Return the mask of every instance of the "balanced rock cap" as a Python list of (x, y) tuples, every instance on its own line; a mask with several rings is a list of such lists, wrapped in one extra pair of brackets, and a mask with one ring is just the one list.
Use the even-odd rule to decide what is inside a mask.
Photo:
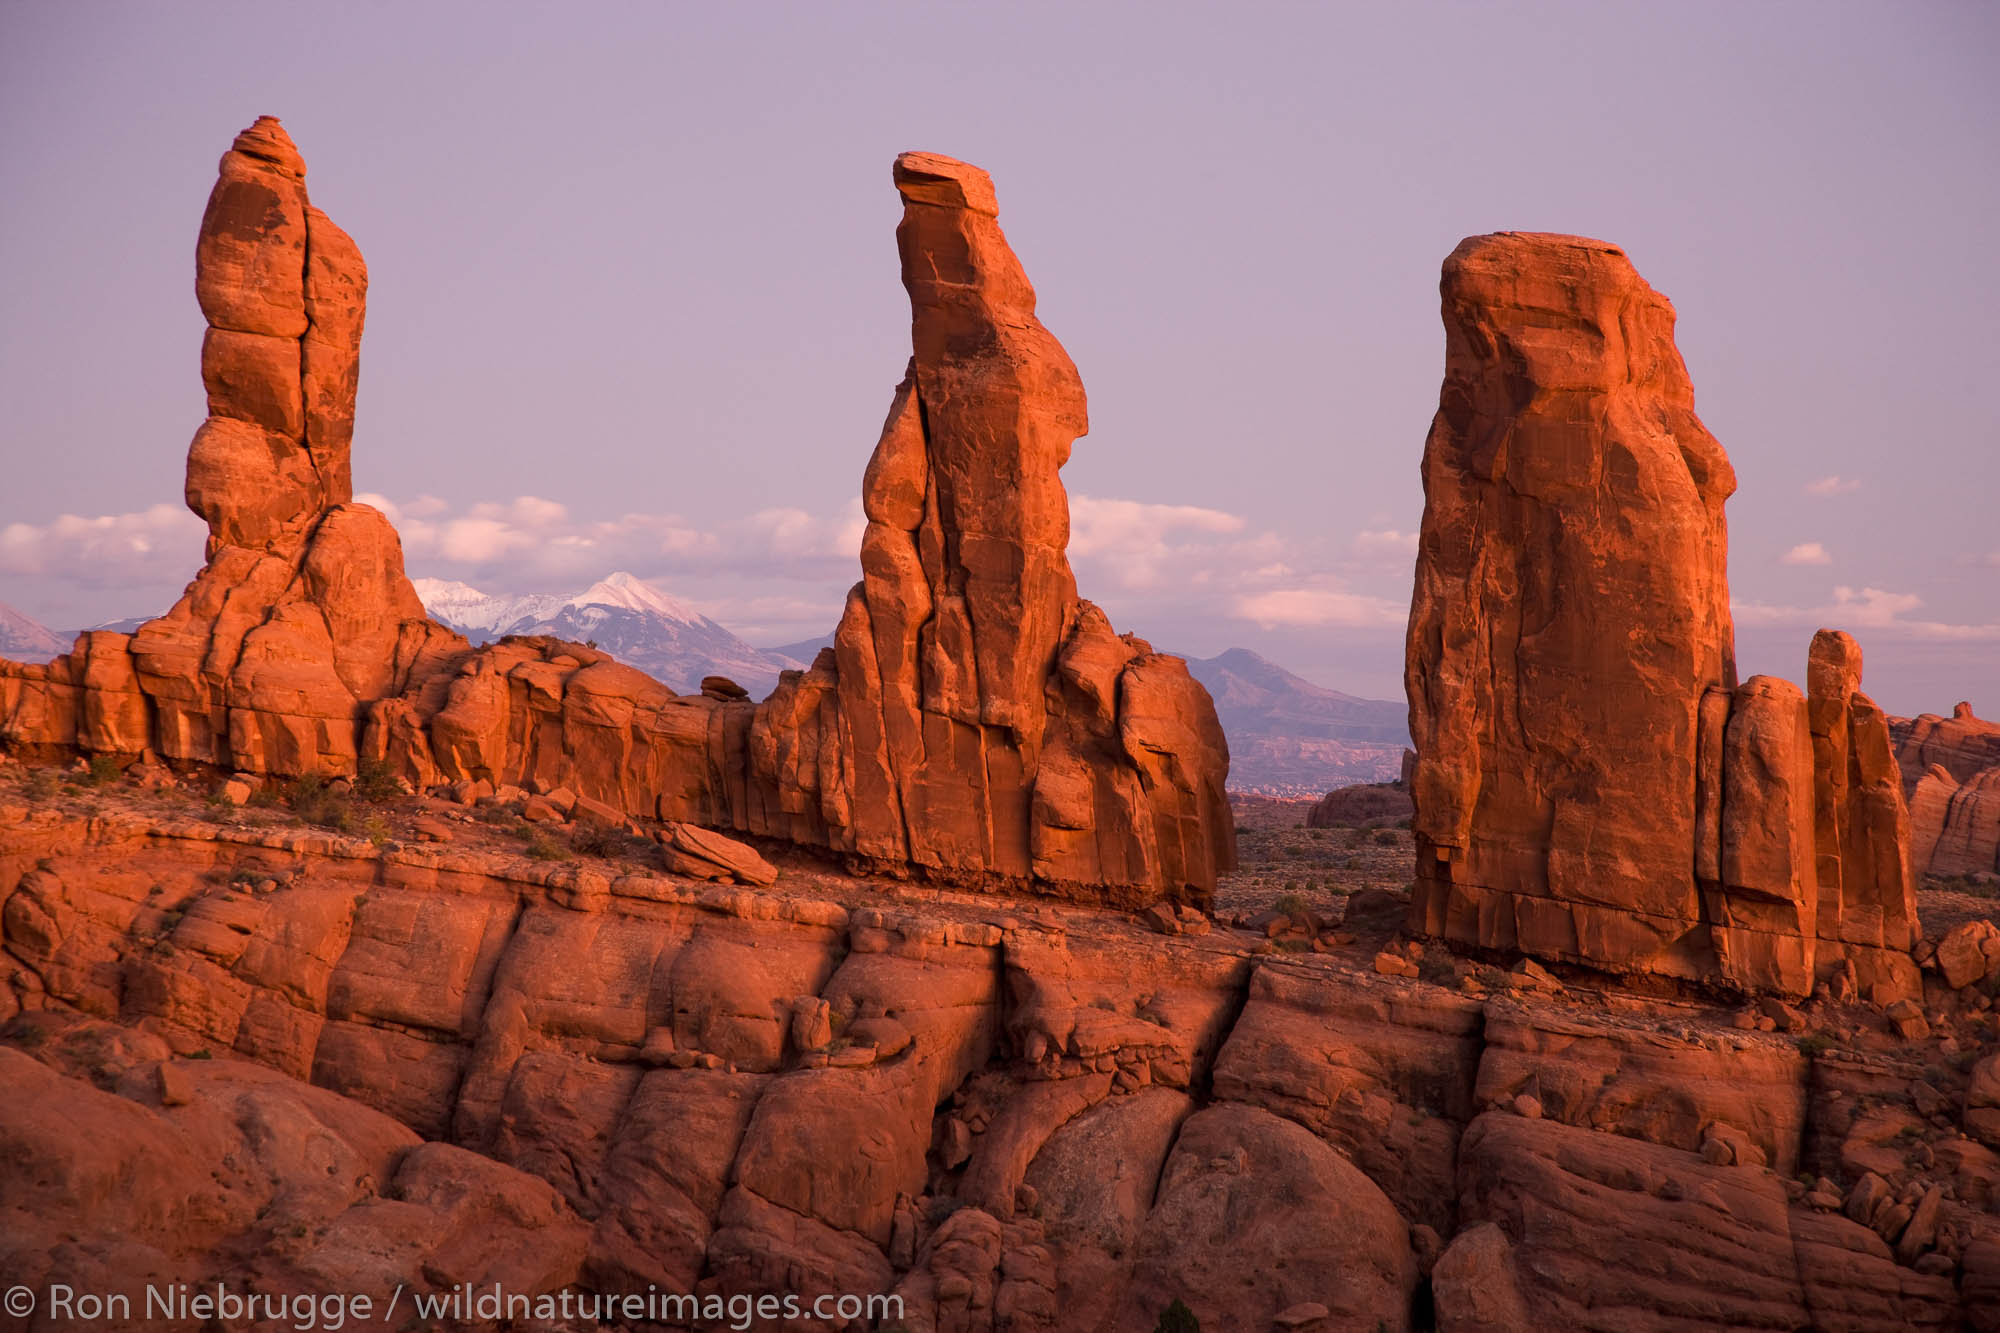
[(991, 217), (997, 217), (997, 199), (990, 175), (979, 167), (939, 154), (914, 151), (900, 154), (894, 163), (893, 178), (899, 191), (908, 202), (964, 209)]
[(277, 117), (266, 115), (257, 118), (253, 125), (240, 132), (233, 143), (232, 150), (270, 163), (288, 173), (301, 178), (306, 174), (306, 164)]

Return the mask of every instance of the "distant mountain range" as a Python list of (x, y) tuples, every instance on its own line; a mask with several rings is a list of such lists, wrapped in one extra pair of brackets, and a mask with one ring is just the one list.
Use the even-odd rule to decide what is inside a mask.
[(1399, 776), (1402, 751), (1409, 743), (1405, 702), (1368, 700), (1316, 685), (1247, 649), (1233, 648), (1209, 659), (1186, 657), (1191, 674), (1209, 690), (1231, 748), (1229, 788), (1240, 792), (1279, 796), (1318, 796), (1335, 787), (1358, 783), (1390, 781)]
[(576, 594), (513, 595), (485, 593), (461, 582), (419, 578), (412, 582), (429, 615), (479, 644), (510, 635), (546, 635), (595, 645), (682, 693), (696, 692), (704, 675), (725, 675), (760, 699), (774, 689), (780, 672), (808, 665), (788, 656), (756, 649), (714, 621), (691, 610), (653, 586), (626, 572), (617, 572)]
[(0, 656), (22, 661), (38, 663), (46, 661), (67, 651), (70, 644), (32, 618), (4, 604), (0, 604)]

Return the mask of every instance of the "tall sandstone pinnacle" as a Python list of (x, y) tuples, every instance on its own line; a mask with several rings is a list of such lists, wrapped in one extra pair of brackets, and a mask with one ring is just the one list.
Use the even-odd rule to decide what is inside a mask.
[(1503, 233), (1468, 239), (1445, 261), (1441, 289), (1447, 348), (1445, 378), (1422, 464), (1426, 497), (1407, 646), (1406, 681), (1418, 757), (1412, 782), (1418, 855), (1413, 927), (1462, 944), (1512, 950), (1594, 966), (1801, 993), (1835, 970), (1879, 995), (1903, 995), (1914, 983), (1906, 824), (1881, 712), (1858, 691), (1860, 653), (1845, 636), (1822, 632), (1811, 655), (1809, 695), (1773, 677), (1737, 682), (1727, 588), (1725, 503), (1736, 485), (1726, 454), (1694, 413), (1692, 385), (1673, 341), (1674, 311), (1613, 245), (1571, 236)]
[(46, 667), (0, 662), (0, 743), (23, 749), (137, 755), (273, 775), (352, 772), (363, 759), (383, 763), (418, 787), (463, 780), (564, 786), (626, 814), (727, 828), (825, 849), (895, 873), (909, 867), (954, 882), (1036, 888), (1134, 906), (1163, 896), (1204, 904), (1234, 857), (1225, 742), (1211, 701), (1180, 660), (1113, 631), (1101, 610), (1079, 598), (1066, 558), (1069, 511), (1059, 472), (1088, 423), (1081, 380), (1062, 347), (1034, 317), (1035, 293), (999, 228), (992, 184), (980, 169), (930, 154), (904, 154), (893, 173), (906, 210), (897, 236), (912, 307), (913, 355), (862, 483), (868, 530), (834, 647), (759, 704), (719, 692), (685, 697), (589, 646), (544, 638), (510, 639), (478, 649), (424, 616), (388, 520), (352, 499), (350, 453), (367, 273), (355, 245), (306, 199), (303, 162), (279, 124), (267, 116), (241, 134), (225, 158), (197, 240), (197, 295), (209, 325), (201, 359), (210, 412), (189, 450), (186, 501), (208, 524), (207, 563), (172, 611), (130, 635), (94, 633)]
[(403, 687), (419, 661), (464, 642), (428, 620), (403, 570), (400, 542), (381, 513), (352, 501), (350, 454), (368, 273), (357, 247), (306, 195), (304, 162), (278, 120), (267, 115), (240, 134), (222, 160), (196, 243), (196, 295), (208, 324), (200, 358), (210, 413), (189, 447), (185, 495), (189, 507), (208, 524), (207, 563), (172, 610), (129, 635), (93, 632), (45, 669), (11, 667), (0, 678), (0, 738), (19, 744), (138, 754), (274, 775), (352, 771), (365, 703)]
[(827, 849), (891, 871), (908, 865), (950, 881), (1041, 886), (1084, 898), (1135, 905), (1161, 895), (1205, 904), (1235, 852), (1226, 794), (1227, 747), (1211, 701), (1180, 660), (1113, 631), (1100, 609), (1079, 598), (1066, 558), (1069, 511), (1059, 472), (1088, 423), (1083, 387), (1069, 356), (1035, 317), (1035, 292), (998, 226), (994, 187), (979, 168), (929, 153), (905, 153), (893, 167), (905, 214), (896, 234), (912, 312), (913, 353), (863, 477), (862, 579), (849, 592), (833, 643), (806, 672), (788, 672), (765, 702), (680, 696), (587, 648), (548, 640), (513, 640), (470, 655), (373, 709), (367, 748), (420, 785), (461, 778), (564, 784), (634, 815), (695, 822)]
[(1208, 867), (1233, 853), (1233, 825), (1220, 784), (1227, 751), (1209, 699), (1178, 658), (1153, 654), (1142, 640), (1117, 636), (1096, 606), (1080, 600), (1066, 557), (1069, 506), (1058, 472), (1088, 424), (1083, 384), (1064, 349), (1034, 316), (1035, 292), (999, 228), (993, 186), (983, 170), (930, 153), (899, 156), (893, 178), (906, 206), (898, 237), (904, 284), (911, 298), (913, 355), (864, 479), (863, 581), (852, 590), (835, 640), (841, 705), (855, 751), (852, 850), (942, 868), (981, 865), (1008, 875), (1083, 882), (1205, 882)]

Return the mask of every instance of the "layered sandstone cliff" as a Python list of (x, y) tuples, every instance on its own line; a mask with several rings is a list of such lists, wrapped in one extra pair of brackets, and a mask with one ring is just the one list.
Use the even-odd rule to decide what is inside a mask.
[(906, 210), (897, 236), (913, 313), (913, 356), (862, 482), (869, 527), (834, 649), (758, 705), (723, 687), (686, 697), (589, 647), (545, 638), (512, 639), (478, 650), (424, 616), (387, 519), (352, 500), (350, 454), (366, 274), (358, 249), (306, 199), (303, 163), (277, 121), (263, 117), (226, 154), (197, 242), (197, 294), (210, 325), (202, 356), (211, 414), (189, 449), (187, 503), (209, 523), (208, 562), (176, 607), (130, 636), (94, 632), (46, 667), (0, 663), (0, 742), (27, 751), (142, 755), (264, 775), (351, 774), (364, 759), (382, 763), (418, 788), (461, 780), (569, 789), (635, 818), (691, 822), (808, 844), (881, 866), (1139, 904), (1161, 896), (1204, 903), (1233, 857), (1233, 824), (1224, 795), (1228, 751), (1210, 699), (1182, 662), (1114, 629), (1077, 591), (1067, 561), (1068, 507), (1059, 472), (1087, 422), (1082, 384), (1062, 347), (1034, 317), (1035, 293), (999, 228), (991, 181), (979, 169), (931, 154), (903, 154), (893, 175)]
[[(1999, 1327), (2000, 1031), (1979, 986), (2000, 952), (1940, 948), (1937, 1029), (1905, 1043), (1862, 1005), (1769, 1006), (1791, 1032), (1713, 1006), (1618, 1004), (1432, 952), (1419, 980), (1366, 968), (1381, 935), (1324, 954), (1273, 952), (1260, 931), (1160, 937), (1121, 917), (797, 873), (760, 892), (706, 887), (629, 860), (544, 861), (462, 845), (381, 845), (161, 797), (110, 802), (87, 820), (0, 772), (0, 1246), (15, 1281), (121, 1291), (149, 1278), (301, 1294), (498, 1283), (509, 1292), (900, 1295), (906, 1328), (1146, 1331), (1179, 1299), (1211, 1330), (1730, 1327), (1821, 1329)], [(1841, 1038), (1831, 1051), (1796, 1044), (1799, 1023)], [(859, 1318), (800, 1321), (806, 1328), (867, 1328)]]
[(2000, 875), (2000, 725), (1977, 717), (1969, 703), (1960, 702), (1949, 720), (1932, 714), (1892, 720), (1891, 727), (1912, 821), (1912, 861), (1918, 871), (1943, 876)]
[(1423, 460), (1426, 499), (1407, 649), (1419, 861), (1413, 919), (1418, 930), (1464, 944), (1513, 950), (1620, 971), (1647, 971), (1799, 993), (1855, 960), (1860, 983), (1886, 995), (1909, 992), (1914, 921), (1904, 814), (1882, 713), (1858, 691), (1860, 653), (1844, 635), (1814, 640), (1810, 695), (1768, 676), (1737, 683), (1727, 588), (1725, 503), (1736, 483), (1725, 453), (1694, 413), (1692, 387), (1673, 340), (1673, 309), (1612, 245), (1573, 237), (1505, 233), (1466, 240), (1443, 266), (1446, 378)]

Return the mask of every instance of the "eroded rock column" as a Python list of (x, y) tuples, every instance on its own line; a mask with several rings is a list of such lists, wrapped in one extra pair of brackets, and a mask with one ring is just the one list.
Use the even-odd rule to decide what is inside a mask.
[(1735, 686), (1722, 507), (1736, 485), (1728, 460), (1694, 413), (1692, 388), (1672, 338), (1674, 311), (1615, 246), (1579, 237), (1505, 233), (1466, 240), (1445, 263), (1441, 288), (1447, 344), (1445, 383), (1424, 456), (1425, 504), (1405, 671), (1418, 759), (1414, 774), (1418, 854), (1415, 917), (1423, 930), (1458, 941), (1624, 968), (1640, 967), (1695, 928), (1701, 916), (1694, 875), (1697, 711), (1704, 689)]

